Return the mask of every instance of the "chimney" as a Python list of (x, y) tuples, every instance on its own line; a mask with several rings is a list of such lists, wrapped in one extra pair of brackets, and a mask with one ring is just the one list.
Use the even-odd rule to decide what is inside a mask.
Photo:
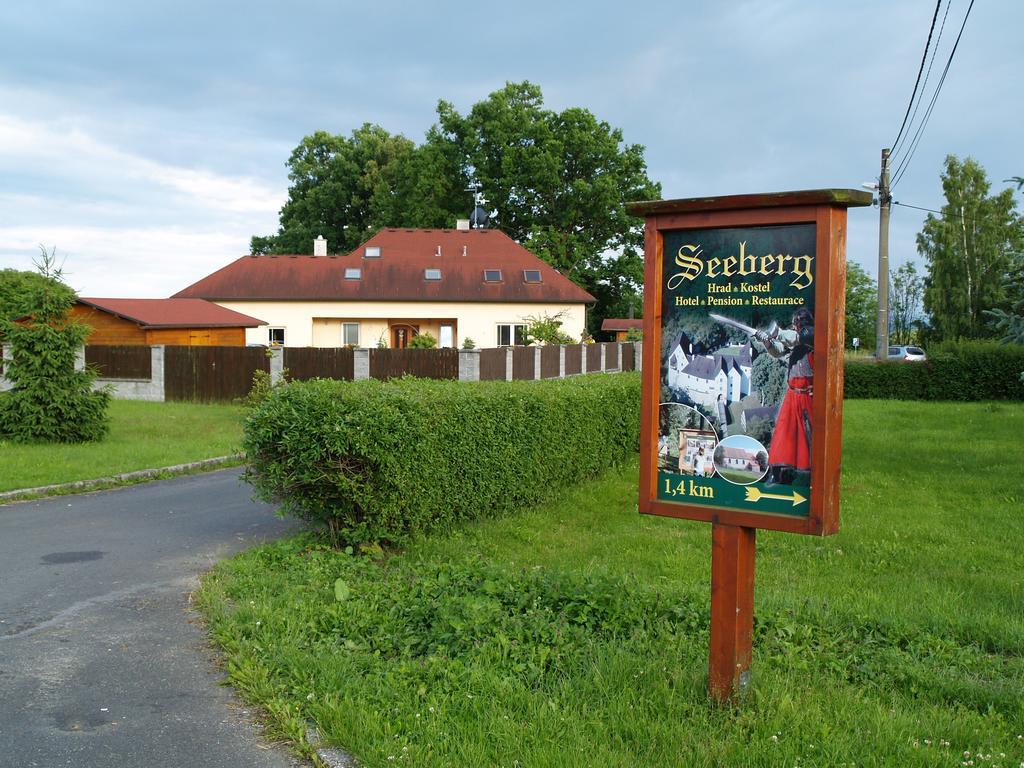
[(318, 235), (314, 242), (314, 249), (313, 256), (327, 256), (327, 242), (322, 235)]
[(456, 231), (470, 231), (470, 219), (457, 219), (456, 224)]

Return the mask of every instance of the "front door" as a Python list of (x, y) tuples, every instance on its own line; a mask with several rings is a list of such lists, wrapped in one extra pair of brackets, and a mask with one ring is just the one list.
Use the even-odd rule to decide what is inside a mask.
[(403, 349), (408, 347), (409, 342), (416, 332), (413, 326), (407, 325), (395, 325), (391, 327), (391, 347), (395, 349)]

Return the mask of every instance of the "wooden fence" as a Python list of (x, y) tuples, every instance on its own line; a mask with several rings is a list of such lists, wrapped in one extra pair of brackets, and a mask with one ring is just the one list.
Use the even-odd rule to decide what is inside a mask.
[(91, 345), (85, 347), (85, 364), (96, 369), (100, 377), (110, 379), (148, 379), (152, 377), (151, 352), (150, 346), (130, 345)]
[(442, 349), (371, 349), (369, 356), (369, 377), (375, 379), (386, 379), (409, 375), (426, 378), (441, 379), (459, 379), (459, 371), (458, 350), (450, 348)]
[(245, 396), (251, 389), (254, 374), (258, 369), (270, 373), (270, 359), (265, 348), (166, 346), (164, 361), (164, 387), (165, 399), (204, 402), (229, 402)]
[(86, 364), (100, 369), (100, 385), (110, 385), (117, 397), (138, 399), (230, 402), (249, 393), (255, 371), (266, 371), (274, 382), (286, 372), (290, 379), (330, 378), (343, 380), (386, 379), (407, 375), (439, 379), (486, 380), (521, 380), (546, 379), (605, 371), (634, 370), (639, 362), (634, 344), (606, 343), (600, 344), (535, 347), (507, 347), (477, 350), (419, 349), (282, 348), (270, 350), (260, 347), (120, 346), (86, 346), (84, 356)]
[(283, 348), (283, 366), (292, 380), (308, 380), (314, 378), (328, 378), (351, 381), (354, 377), (354, 351), (350, 348)]

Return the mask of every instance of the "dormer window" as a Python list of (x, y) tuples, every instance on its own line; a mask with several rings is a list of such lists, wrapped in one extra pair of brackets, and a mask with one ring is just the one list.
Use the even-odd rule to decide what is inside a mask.
[(542, 281), (541, 274), (540, 270), (524, 270), (524, 282), (529, 283), (541, 283)]
[(502, 282), (502, 273), (500, 269), (484, 269), (484, 282)]
[(434, 268), (429, 268), (424, 270), (424, 279), (428, 281), (440, 281), (442, 277), (441, 270)]
[(361, 280), (361, 268), (351, 267), (347, 267), (344, 272), (344, 276), (346, 280)]
[(366, 246), (364, 253), (364, 258), (368, 259), (381, 258), (381, 248), (378, 246)]

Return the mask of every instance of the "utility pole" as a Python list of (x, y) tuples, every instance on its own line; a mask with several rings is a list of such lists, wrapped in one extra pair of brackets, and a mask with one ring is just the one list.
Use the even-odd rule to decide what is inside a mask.
[(885, 148), (881, 152), (881, 172), (878, 187), (880, 218), (879, 233), (878, 277), (878, 303), (876, 333), (876, 359), (881, 361), (888, 360), (889, 324), (889, 260), (888, 256), (890, 207), (891, 203), (889, 158), (891, 149)]

